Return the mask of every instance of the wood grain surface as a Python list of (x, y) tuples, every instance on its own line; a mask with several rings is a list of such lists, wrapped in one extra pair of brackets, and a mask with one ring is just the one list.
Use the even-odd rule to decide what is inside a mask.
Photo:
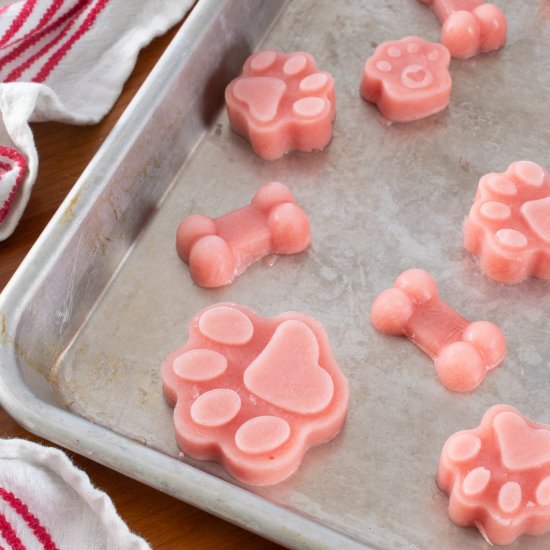
[[(121, 95), (112, 110), (99, 124), (87, 127), (70, 126), (52, 122), (36, 124), (32, 126), (40, 161), (38, 177), (25, 213), (13, 235), (0, 244), (0, 291), (5, 286), (68, 192), (77, 180), (180, 26), (154, 41), (140, 53), (138, 62)], [(118, 511), (131, 530), (145, 538), (155, 550), (187, 549), (258, 549), (273, 550), (281, 547), (120, 474), (76, 454), (68, 452), (75, 464), (89, 475), (93, 484), (106, 492), (112, 499)], [(0, 406), (0, 438), (22, 438), (45, 444), (50, 444), (21, 428)]]

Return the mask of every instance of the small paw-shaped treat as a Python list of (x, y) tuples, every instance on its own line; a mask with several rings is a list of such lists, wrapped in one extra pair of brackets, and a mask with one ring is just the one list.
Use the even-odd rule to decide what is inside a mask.
[(441, 111), (447, 107), (450, 99), (452, 80), (448, 70), (450, 59), (449, 51), (442, 45), (428, 42), (418, 37), (406, 37), (400, 40), (384, 42), (376, 48), (375, 52), (365, 63), (360, 89), (361, 95), (365, 100), (376, 104), (383, 115), (392, 121), (405, 122), (423, 118)]
[(453, 57), (462, 58), (468, 58), (482, 52), (489, 52), (500, 48), (505, 44), (507, 32), (507, 22), (505, 16), (497, 5), (490, 3), (485, 3), (481, 0), (419, 0), (430, 5), (442, 23), (441, 41), (448, 49)]
[(196, 459), (217, 461), (234, 477), (248, 484), (265, 485), (277, 483), (291, 475), (298, 467), (304, 454), (310, 447), (333, 439), (341, 430), (348, 407), (348, 384), (333, 356), (326, 333), (319, 322), (301, 313), (289, 312), (267, 319), (240, 305), (222, 303), (205, 308), (194, 316), (189, 325), (189, 337), (185, 345), (170, 353), (161, 367), (165, 397), (175, 407), (174, 420), (177, 442), (183, 452)]
[(310, 223), (307, 214), (296, 203), (294, 196), (284, 184), (277, 182), (268, 182), (257, 191), (250, 204), (216, 219), (196, 214), (186, 217), (179, 225), (176, 236), (176, 248), (181, 259), (188, 264), (193, 281), (201, 287), (217, 287), (229, 284), (252, 263), (269, 254), (296, 254), (306, 249), (311, 241)]
[(476, 526), (487, 541), (496, 544), (509, 544), (522, 534), (540, 535), (550, 530), (550, 426), (536, 423), (526, 418), (514, 408), (506, 405), (497, 405), (490, 408), (483, 417), (480, 425), (474, 429), (457, 432), (446, 441), (442, 450), (437, 477), (438, 486), (449, 495), (449, 515), (452, 521), (461, 526)]
[(383, 333), (391, 335), (404, 335), (434, 359), (436, 371), (440, 380), (445, 387), (453, 391), (462, 392), (473, 390), (482, 382), (487, 372), (500, 364), (505, 354), (505, 338), (499, 328), (492, 323), (485, 321), (469, 322), (439, 298), (436, 284), (428, 273), (420, 269), (410, 269), (399, 276), (392, 287), (384, 291), (375, 299), (371, 311), (371, 319), (375, 328)]
[(511, 164), (504, 173), (491, 173), (482, 177), (479, 183), (475, 201), (464, 224), (464, 247), (477, 256), (484, 273), (495, 281), (510, 284), (518, 283), (530, 276), (546, 279), (550, 279), (550, 176), (538, 165), (528, 161), (519, 161)]
[(274, 160), (293, 150), (308, 152), (325, 148), (332, 138), (332, 123), (336, 113), (334, 83), (333, 77), (327, 72), (318, 70), (314, 59), (309, 53), (299, 52), (288, 54), (270, 50), (266, 50), (254, 54), (247, 59), (244, 65), (242, 74), (228, 85), (225, 92), (226, 107), (231, 127), (236, 133), (249, 140), (256, 155), (265, 160)]

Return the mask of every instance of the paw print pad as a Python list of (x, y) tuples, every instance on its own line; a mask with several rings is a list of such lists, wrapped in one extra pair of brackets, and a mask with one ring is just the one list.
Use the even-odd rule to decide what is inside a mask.
[(188, 340), (184, 346), (173, 351), (162, 364), (162, 377), (165, 396), (174, 408), (174, 421), (178, 445), (184, 453), (196, 459), (217, 461), (234, 477), (248, 484), (267, 485), (282, 481), (296, 470), (309, 447), (331, 440), (341, 431), (348, 405), (348, 384), (332, 354), (325, 331), (317, 321), (300, 313), (285, 313), (273, 318), (260, 317), (246, 307), (233, 304), (215, 304), (196, 314), (190, 323)]
[(244, 65), (242, 74), (228, 85), (225, 92), (226, 106), (231, 127), (236, 133), (249, 140), (256, 155), (265, 160), (272, 160), (280, 158), (287, 152), (294, 150), (306, 152), (323, 149), (332, 139), (332, 122), (335, 116), (335, 94), (333, 77), (327, 72), (318, 70), (314, 59), (309, 53), (299, 52), (288, 54), (270, 50), (257, 52), (248, 58)]
[(186, 217), (179, 225), (176, 236), (176, 248), (181, 259), (188, 264), (193, 281), (201, 287), (217, 287), (229, 284), (251, 264), (267, 255), (274, 254), (296, 254), (306, 249), (311, 241), (311, 231), (308, 216), (296, 203), (294, 196), (284, 184), (277, 182), (270, 182), (263, 185), (254, 196), (250, 204), (216, 219), (196, 214)]
[(447, 47), (453, 57), (462, 58), (469, 58), (481, 52), (487, 52), (499, 49), (505, 44), (507, 32), (507, 21), (505, 15), (497, 5), (490, 3), (485, 3), (481, 0), (419, 0), (430, 5), (442, 23), (441, 43)]
[(500, 364), (504, 357), (506, 348), (504, 335), (495, 324), (485, 321), (469, 322), (439, 298), (436, 284), (428, 273), (419, 269), (412, 269), (400, 274), (392, 287), (384, 291), (375, 299), (371, 311), (371, 319), (375, 328), (383, 333), (391, 335), (404, 335), (434, 359), (436, 371), (440, 380), (446, 388), (453, 391), (464, 392), (475, 389), (483, 380), (487, 372)]
[(528, 161), (519, 161), (510, 165), (505, 173), (493, 173), (483, 176), (479, 183), (475, 201), (464, 223), (464, 247), (478, 257), (483, 272), (492, 279), (500, 283), (515, 284), (530, 276), (546, 279), (550, 279), (550, 176), (538, 165)]
[(383, 115), (388, 119), (399, 122), (405, 122), (422, 118), (444, 110), (449, 104), (452, 82), (449, 70), (450, 54), (444, 46), (428, 42), (418, 37), (407, 37), (400, 40), (385, 42), (378, 46), (373, 55), (365, 62), (360, 92), (365, 100), (376, 104)]
[(550, 531), (550, 426), (536, 423), (526, 418), (518, 410), (506, 405), (497, 405), (487, 410), (478, 428), (457, 432), (449, 438), (442, 449), (437, 477), (438, 486), (449, 495), (449, 514), (452, 521), (461, 526), (475, 525), (488, 542), (496, 544), (509, 544), (522, 534), (540, 534)]

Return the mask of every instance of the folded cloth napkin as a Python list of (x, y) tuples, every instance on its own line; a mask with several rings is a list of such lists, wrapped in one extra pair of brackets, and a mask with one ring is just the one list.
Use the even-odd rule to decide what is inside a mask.
[(141, 538), (131, 533), (116, 511), (108, 496), (92, 486), (87, 475), (75, 467), (64, 453), (54, 448), (45, 447), (28, 441), (13, 439), (0, 441), (0, 547), (15, 550), (32, 550), (36, 549), (53, 550), (75, 549), (82, 550), (150, 550), (150, 546)]
[(28, 122), (52, 120), (75, 124), (89, 124), (98, 122), (112, 107), (133, 67), (140, 49), (180, 20), (193, 4), (193, 0), (23, 0), (0, 5), (0, 240), (6, 239), (14, 230), (27, 203), (37, 175), (38, 157)]

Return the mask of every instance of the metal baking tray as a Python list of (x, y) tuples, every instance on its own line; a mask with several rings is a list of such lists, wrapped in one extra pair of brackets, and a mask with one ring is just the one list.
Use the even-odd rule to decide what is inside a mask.
[[(414, 34), (436, 41), (441, 27), (430, 9), (415, 0), (387, 0), (380, 2), (317, 0), (277, 1), (201, 0), (113, 131), (3, 293), (0, 304), (0, 401), (15, 419), (35, 433), (291, 548), (368, 548), (481, 549), (487, 545), (475, 530), (456, 527), (447, 519), (447, 499), (433, 481), (442, 444), (455, 431), (477, 425), (487, 407), (506, 402), (539, 422), (550, 423), (550, 283), (534, 279), (510, 288), (487, 280), (462, 246), (462, 222), (472, 202), (480, 175), (503, 170), (514, 160), (527, 159), (549, 166), (550, 16), (546, 3), (500, 0), (509, 22), (509, 41), (503, 50), (450, 64), (454, 85), (448, 110), (410, 124), (390, 124), (357, 93), (363, 64), (380, 42)], [(180, 458), (173, 431), (172, 410), (163, 398), (159, 371), (163, 357), (186, 340), (187, 322), (198, 309), (220, 301), (243, 303), (265, 317), (294, 309), (314, 316), (325, 325), (335, 354), (350, 383), (351, 403), (344, 430), (331, 442), (308, 451), (298, 472), (283, 483), (262, 489), (239, 485), (215, 464)], [(310, 154), (292, 153), (277, 161), (267, 163), (254, 156), (247, 142), (231, 132), (223, 106), (223, 89), (252, 51), (263, 48), (311, 51), (321, 69), (330, 71), (336, 80), (337, 108), (333, 142), (323, 151)], [(438, 383), (431, 361), (405, 339), (381, 336), (371, 326), (368, 313), (374, 297), (408, 267), (423, 267), (433, 274), (443, 298), (467, 318), (492, 320), (502, 328), (508, 339), (508, 356), (474, 393), (454, 395)], [(226, 289), (206, 290), (195, 287), (175, 251), (175, 228), (185, 215), (201, 211), (215, 217), (247, 203), (261, 183), (269, 180), (286, 182), (311, 218), (314, 242), (306, 253), (254, 265)], [(524, 538), (509, 548), (548, 549), (550, 535)]]

